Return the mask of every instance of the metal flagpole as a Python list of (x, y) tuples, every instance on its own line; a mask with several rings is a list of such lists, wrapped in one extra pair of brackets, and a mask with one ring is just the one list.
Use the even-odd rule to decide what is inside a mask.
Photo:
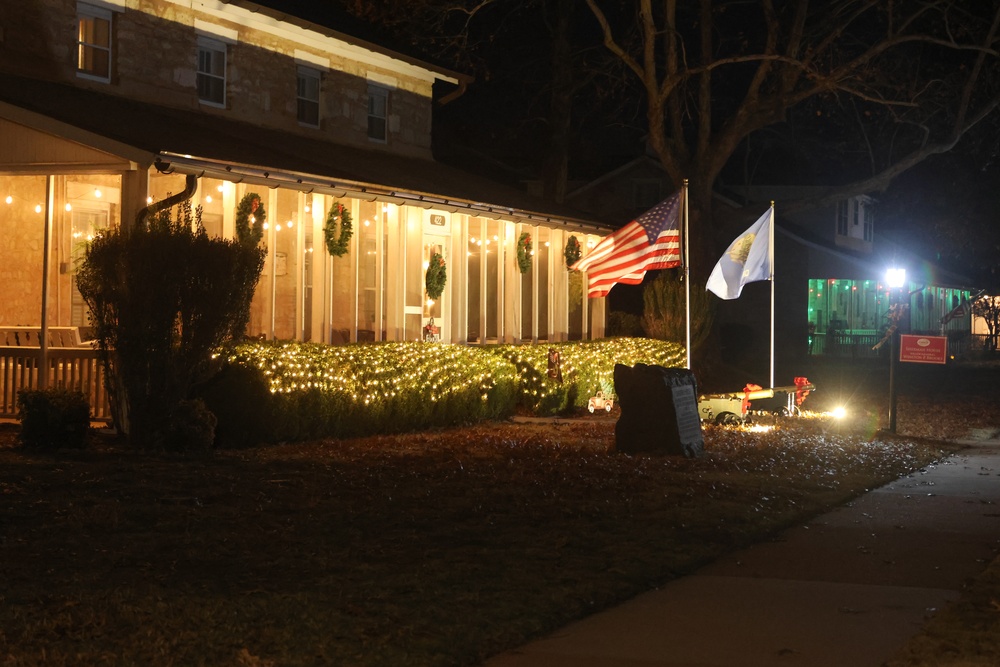
[(688, 234), (689, 230), (688, 201), (688, 179), (683, 179), (683, 244), (684, 244), (682, 261), (683, 263), (683, 277), (685, 285), (686, 320), (686, 367), (689, 371), (692, 367), (691, 360), (691, 323), (690, 290), (689, 245)]
[(771, 290), (770, 331), (770, 372), (769, 379), (770, 383), (769, 388), (774, 388), (774, 368), (775, 346), (775, 292), (774, 269), (774, 202), (772, 199), (770, 210), (768, 255)]

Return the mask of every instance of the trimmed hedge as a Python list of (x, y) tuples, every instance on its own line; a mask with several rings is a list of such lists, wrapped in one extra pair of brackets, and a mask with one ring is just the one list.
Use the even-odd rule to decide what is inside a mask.
[(218, 446), (237, 446), (263, 440), (272, 442), (323, 437), (348, 437), (417, 430), (508, 417), (516, 405), (516, 372), (510, 363), (474, 348), (455, 345), (408, 342), (328, 346), (305, 343), (262, 343), (239, 344), (228, 358), (228, 368), (198, 393), (218, 419)]
[[(516, 366), (518, 374), (518, 403), (520, 407), (539, 415), (552, 415), (587, 406), (588, 399), (599, 390), (609, 393), (613, 390), (613, 372), (616, 362), (630, 366), (640, 363), (670, 367), (682, 367), (685, 363), (685, 352), (683, 346), (665, 341), (641, 338), (612, 338), (603, 340), (544, 344), (502, 345), (483, 348), (506, 359)], [(559, 351), (562, 382), (547, 376), (549, 348)]]
[(20, 440), (25, 447), (45, 451), (53, 451), (65, 448), (80, 449), (85, 447), (87, 434), (90, 426), (90, 408), (87, 400), (82, 392), (62, 389), (48, 389), (44, 390), (22, 390), (17, 395), (18, 418), (21, 423)]
[[(216, 417), (216, 446), (237, 447), (253, 444), (330, 437), (339, 438), (418, 430), (510, 417), (518, 407), (544, 416), (587, 405), (587, 399), (600, 389), (611, 391), (614, 363), (675, 366), (683, 364), (683, 349), (676, 344), (644, 339), (618, 339), (545, 345), (509, 345), (478, 347), (432, 343), (401, 342), (328, 346), (310, 343), (258, 342), (240, 344), (228, 355), (226, 368), (196, 393)], [(563, 383), (546, 377), (548, 348), (560, 351)]]

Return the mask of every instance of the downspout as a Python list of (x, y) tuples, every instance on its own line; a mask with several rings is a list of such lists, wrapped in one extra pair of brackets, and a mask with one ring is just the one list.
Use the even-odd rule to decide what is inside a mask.
[(463, 95), (467, 92), (468, 86), (473, 80), (472, 77), (463, 77), (458, 78), (458, 85), (456, 89), (441, 97), (437, 102), (438, 106), (443, 106), (455, 100)]
[[(135, 223), (136, 227), (143, 225), (148, 217), (158, 212), (172, 207), (191, 198), (194, 194), (197, 188), (198, 182), (198, 176), (191, 174), (187, 174), (185, 187), (183, 191), (175, 195), (172, 195), (160, 201), (152, 203), (139, 211), (136, 216)], [(170, 165), (157, 160), (154, 166), (162, 173), (171, 173)]]

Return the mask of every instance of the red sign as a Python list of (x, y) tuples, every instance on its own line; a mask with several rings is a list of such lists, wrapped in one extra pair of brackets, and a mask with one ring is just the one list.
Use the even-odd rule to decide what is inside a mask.
[(945, 364), (947, 356), (947, 338), (943, 336), (900, 335), (900, 361), (907, 362), (935, 364)]

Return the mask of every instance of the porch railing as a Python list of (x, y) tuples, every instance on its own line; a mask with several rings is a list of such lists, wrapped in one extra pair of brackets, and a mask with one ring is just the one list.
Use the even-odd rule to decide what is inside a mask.
[[(872, 350), (873, 346), (882, 339), (882, 334), (867, 333), (857, 333), (813, 334), (810, 339), (809, 354), (844, 359), (874, 359), (888, 355), (888, 346), (878, 350)], [(963, 332), (950, 332), (948, 336), (948, 356), (954, 358), (966, 358), (971, 356), (996, 354), (996, 340), (986, 335)], [(912, 332), (918, 334), (923, 332)]]
[[(91, 409), (91, 416), (94, 421), (110, 422), (112, 418), (109, 399), (105, 386), (103, 373), (97, 350), (88, 348), (48, 348), (48, 387), (81, 391), (87, 399)], [(17, 395), (21, 390), (39, 389), (41, 374), (41, 349), (36, 347), (0, 346), (0, 418), (11, 418), (17, 415)]]

